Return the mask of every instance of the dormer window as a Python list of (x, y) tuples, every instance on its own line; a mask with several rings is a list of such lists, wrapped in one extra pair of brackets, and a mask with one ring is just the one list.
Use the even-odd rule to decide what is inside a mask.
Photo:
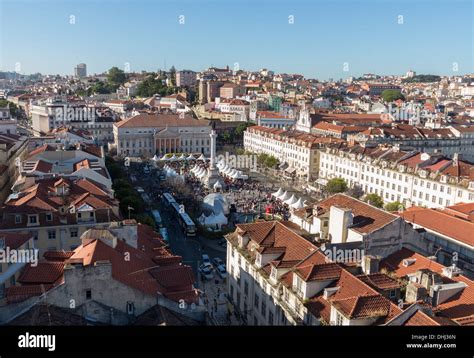
[(262, 258), (261, 254), (257, 253), (255, 263), (259, 268), (261, 265)]
[(37, 215), (28, 215), (28, 225), (37, 225), (38, 223), (38, 219)]
[(277, 270), (276, 268), (272, 266), (271, 274), (271, 278), (275, 280), (277, 280)]
[(15, 217), (15, 224), (20, 224), (22, 221), (22, 216), (20, 214), (16, 214)]

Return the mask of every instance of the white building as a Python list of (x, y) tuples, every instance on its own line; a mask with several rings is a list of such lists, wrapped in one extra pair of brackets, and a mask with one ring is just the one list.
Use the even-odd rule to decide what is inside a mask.
[(116, 147), (118, 155), (124, 155), (153, 157), (155, 154), (176, 153), (201, 153), (205, 155), (210, 155), (210, 137), (211, 127), (209, 121), (195, 119), (187, 115), (163, 114), (140, 114), (131, 118), (115, 123), (114, 124), (114, 144)]
[(327, 179), (339, 177), (345, 179), (350, 187), (358, 186), (366, 193), (374, 193), (380, 196), (386, 203), (397, 201), (408, 207), (413, 205), (431, 207), (442, 207), (461, 202), (474, 202), (474, 166), (458, 159), (456, 154), (452, 160), (437, 154), (401, 151), (397, 146), (381, 146), (365, 147), (358, 145), (341, 145), (329, 147), (321, 151), (320, 158), (319, 177)]
[(0, 133), (7, 134), (17, 134), (17, 120), (13, 119), (11, 116), (10, 109), (7, 107), (3, 108), (0, 108)]
[(176, 72), (176, 85), (179, 87), (192, 87), (196, 84), (197, 80), (197, 73), (193, 71), (189, 70), (181, 70)]
[[(402, 312), (399, 308), (338, 264), (332, 261), (314, 245), (280, 222), (258, 222), (251, 224), (238, 224), (235, 232), (227, 236), (228, 296), (247, 324), (254, 325), (372, 325), (382, 324)], [(359, 303), (364, 313), (351, 312), (344, 308), (343, 301), (349, 299)]]
[(264, 127), (260, 126), (254, 126), (248, 128), (244, 133), (244, 146), (245, 150), (258, 154), (263, 153), (273, 156), (282, 164), (286, 164), (288, 173), (304, 178), (308, 180), (316, 176), (319, 163), (319, 155), (318, 148), (328, 143), (333, 143), (341, 140), (333, 138), (324, 138), (298, 131)]

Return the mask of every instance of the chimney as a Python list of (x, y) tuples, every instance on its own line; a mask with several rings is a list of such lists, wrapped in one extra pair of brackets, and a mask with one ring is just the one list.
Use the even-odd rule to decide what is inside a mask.
[(372, 255), (364, 255), (363, 261), (363, 265), (362, 269), (365, 274), (368, 275), (372, 274), (377, 273), (379, 272), (379, 268), (380, 258)]
[(331, 235), (331, 243), (345, 243), (347, 239), (348, 234), (348, 230), (353, 223), (353, 214), (351, 208), (340, 208), (336, 206), (332, 206), (330, 209), (329, 224), (329, 235)]
[(323, 293), (323, 297), (326, 301), (327, 300), (334, 294), (339, 290), (339, 287), (328, 287), (330, 288), (325, 288)]
[(137, 222), (134, 220), (124, 220), (121, 225), (110, 227), (110, 229), (118, 239), (125, 241), (129, 245), (135, 248), (138, 248), (138, 239)]
[(459, 154), (458, 153), (454, 153), (453, 155), (452, 164), (454, 166), (458, 166), (459, 156)]

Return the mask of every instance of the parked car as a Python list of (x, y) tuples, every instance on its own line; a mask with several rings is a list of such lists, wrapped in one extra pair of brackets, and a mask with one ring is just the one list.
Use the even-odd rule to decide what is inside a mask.
[(212, 280), (214, 277), (212, 270), (206, 265), (204, 264), (199, 267), (199, 271), (204, 278), (208, 280)]
[(224, 264), (222, 264), (218, 266), (216, 272), (217, 270), (217, 274), (223, 279), (225, 279), (227, 277), (227, 273), (226, 268)]
[(216, 256), (213, 260), (213, 263), (215, 267), (217, 267), (225, 263), (223, 261), (221, 258), (217, 257)]
[(203, 254), (202, 257), (202, 262), (205, 264), (210, 264), (212, 266), (209, 256), (207, 254)]

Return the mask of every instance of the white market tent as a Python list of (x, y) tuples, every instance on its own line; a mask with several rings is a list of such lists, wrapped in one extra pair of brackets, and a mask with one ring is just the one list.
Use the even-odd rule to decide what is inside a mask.
[(220, 213), (216, 215), (214, 214), (209, 215), (211, 216), (205, 216), (204, 212), (199, 218), (199, 221), (202, 225), (217, 229), (221, 229), (223, 225), (227, 225), (228, 224), (228, 220), (227, 219), (223, 213)]
[(304, 207), (305, 206), (301, 197), (300, 199), (299, 197), (298, 201), (290, 205), (291, 208), (296, 209), (300, 209)]
[(284, 204), (291, 205), (297, 202), (298, 200), (294, 194), (287, 200), (283, 202), (286, 203)]
[(283, 194), (283, 191), (281, 187), (280, 187), (277, 192), (273, 193), (272, 196), (277, 198)]
[(278, 197), (279, 200), (284, 202), (285, 201), (289, 199), (290, 197), (290, 195), (286, 190), (282, 195)]

